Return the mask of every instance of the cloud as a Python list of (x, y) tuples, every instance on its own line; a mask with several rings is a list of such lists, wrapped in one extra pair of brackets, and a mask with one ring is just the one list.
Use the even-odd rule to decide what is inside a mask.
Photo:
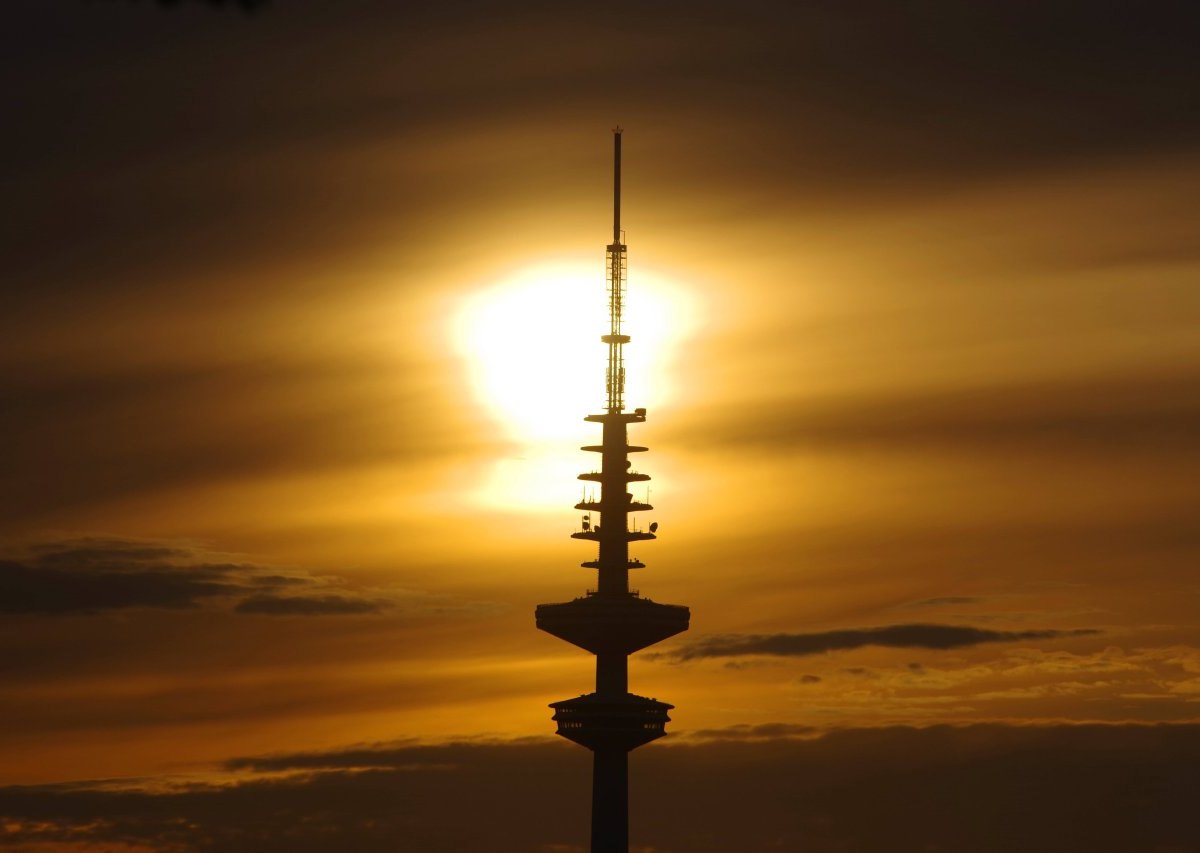
[[(1189, 440), (1200, 428), (1200, 404), (1186, 390), (1195, 387), (1200, 377), (1185, 370), (1176, 374), (1145, 374), (1130, 378), (1040, 380), (1013, 385), (977, 386), (968, 395), (958, 391), (897, 393), (864, 397), (798, 398), (778, 394), (748, 415), (742, 408), (734, 418), (726, 411), (711, 411), (694, 420), (704, 428), (707, 441), (714, 434), (772, 450), (814, 446), (876, 446), (904, 448), (1010, 449), (1015, 448), (1088, 450), (1161, 454), (1191, 451)], [(692, 442), (695, 438), (682, 426), (677, 439)]]
[[(1189, 817), (1200, 757), (1200, 725), (998, 726), (850, 729), (809, 736), (791, 723), (733, 727), (646, 748), (630, 757), (634, 848), (701, 853), (791, 849), (826, 853), (888, 850), (909, 853), (931, 850), (1127, 853), (1132, 850), (1188, 850), (1200, 847), (1200, 827)], [(367, 745), (324, 753), (235, 761), (232, 775), (203, 782), (165, 778), (0, 788), (0, 843), (23, 849), (43, 842), (66, 850), (113, 849), (124, 843), (159, 850), (289, 852), (384, 849), (431, 853), (586, 849), (590, 776), (590, 756), (573, 745), (540, 739), (526, 741)]]
[(843, 672), (854, 677), (876, 679), (879, 677), (878, 673), (865, 667), (848, 667), (843, 669)]
[[(974, 6), (940, 0), (915, 10), (876, 0), (846, 10), (820, 4), (767, 4), (732, 21), (723, 5), (712, 1), (638, 9), (639, 33), (628, 33), (616, 17), (536, 4), (480, 4), (467, 20), (433, 4), (383, 4), (347, 11), (335, 29), (328, 14), (301, 7), (235, 38), (219, 26), (164, 30), (148, 14), (134, 27), (121, 15), (56, 15), (24, 3), (12, 32), (52, 30), (70, 63), (57, 62), (31, 38), (13, 46), (10, 77), (27, 81), (28, 97), (13, 100), (14, 149), (10, 204), (31, 211), (9, 242), (27, 283), (49, 264), (97, 269), (92, 275), (61, 275), (57, 287), (92, 288), (133, 256), (168, 262), (185, 253), (195, 266), (267, 249), (287, 255), (371, 229), (381, 211), (415, 225), (449, 192), (470, 198), (500, 182), (505, 191), (558, 177), (536, 146), (543, 116), (564, 123), (564, 107), (579, 106), (583, 116), (615, 110), (651, 117), (667, 190), (711, 186), (724, 175), (743, 187), (812, 198), (822, 192), (917, 186), (987, 173), (1009, 179), (1015, 170), (1183, 147), (1198, 131), (1183, 81), (1195, 76), (1194, 12), (1170, 2), (1133, 22), (1110, 8), (1071, 2)], [(484, 139), (496, 126), (526, 128), (526, 159), (512, 154), (473, 189), (457, 184), (486, 142), (447, 169), (436, 163), (421, 175), (420, 137)], [(198, 75), (210, 74), (213, 43), (220, 44), (224, 72), (239, 84), (211, 92), (187, 88)], [(183, 93), (206, 112), (206, 133), (160, 109)], [(405, 164), (362, 154), (392, 144), (411, 152)], [(117, 81), (126, 85), (120, 103), (98, 97)], [(162, 55), (141, 49), (148, 39), (169, 39)], [(319, 53), (320, 63), (296, 64), (293, 56)], [(69, 232), (72, 251), (51, 257)], [(129, 233), (144, 235), (135, 252), (128, 250)], [(619, 36), (620, 52), (596, 50)], [(159, 288), (173, 286), (174, 276), (156, 276)], [(66, 146), (85, 131), (88, 145)]]
[(720, 728), (701, 729), (685, 733), (685, 738), (703, 740), (735, 740), (739, 741), (756, 740), (769, 740), (798, 737), (814, 737), (822, 732), (816, 727), (808, 725), (776, 722), (755, 725), (741, 724)]
[[(212, 6), (223, 6), (227, 4), (239, 7), (246, 12), (253, 12), (269, 4), (269, 0), (204, 0), (202, 1)], [(172, 7), (177, 6), (185, 2), (185, 0), (156, 0), (158, 6), (163, 7)]]
[(0, 560), (0, 612), (13, 614), (90, 612), (137, 607), (166, 608), (191, 608), (209, 599), (234, 595), (250, 584), (248, 567), (225, 563), (190, 562), (191, 555), (180, 549), (111, 540), (87, 540), (37, 546), (26, 560)]
[(376, 613), (388, 605), (385, 600), (363, 598), (349, 591), (334, 593), (326, 591), (332, 580), (304, 574), (283, 575), (275, 568), (244, 563), (212, 561), (204, 551), (172, 544), (128, 540), (91, 538), (36, 544), (20, 557), (0, 560), (0, 614), (86, 614), (138, 608), (190, 609), (214, 602), (226, 604), (237, 601), (233, 609), (237, 613), (311, 615)]
[(967, 647), (985, 643), (1030, 641), (1093, 635), (1101, 632), (1096, 629), (1000, 631), (967, 626), (928, 624), (903, 624), (861, 629), (847, 629), (805, 634), (717, 635), (690, 644), (659, 656), (681, 661), (710, 658), (756, 655), (798, 657), (871, 646), (944, 650)]
[(274, 615), (316, 615), (376, 613), (388, 607), (388, 602), (335, 595), (301, 596), (280, 596), (268, 594), (257, 594), (243, 600), (234, 608), (236, 612), (243, 613)]
[[(191, 5), (202, 3), (212, 6), (221, 7), (228, 5), (239, 7), (243, 12), (252, 13), (268, 5), (271, 0), (155, 0), (156, 5), (161, 8), (173, 8), (183, 5)], [(139, 5), (139, 0), (132, 0), (132, 5)]]
[[(352, 746), (334, 751), (302, 752), (262, 756), (246, 756), (233, 758), (222, 764), (225, 770), (235, 771), (271, 772), (293, 770), (314, 770), (384, 768), (410, 763), (414, 757), (423, 754), (428, 750), (414, 739), (400, 741)], [(445, 754), (445, 747), (439, 747), (439, 754)]]
[(944, 596), (924, 599), (912, 602), (904, 606), (914, 608), (948, 606), (957, 605), (963, 605), (975, 603), (981, 600), (980, 598), (968, 596)]
[[(227, 351), (216, 357), (203, 341), (190, 357), (205, 363), (103, 366), (85, 358), (66, 376), (55, 370), (0, 364), (0, 407), (8, 416), (3, 431), (10, 458), (0, 496), (0, 513), (11, 522), (62, 511), (190, 489), (305, 472), (324, 472), (401, 462), (415, 471), (419, 465), (485, 442), (465, 429), (459, 402), (446, 400), (419, 379), (431, 367), (418, 356), (399, 363), (395, 355), (327, 354), (320, 358), (296, 351), (268, 360)], [(188, 334), (179, 333), (172, 356), (185, 358)], [(392, 418), (390, 412), (412, 411), (410, 418)], [(121, 351), (145, 349), (131, 343)]]

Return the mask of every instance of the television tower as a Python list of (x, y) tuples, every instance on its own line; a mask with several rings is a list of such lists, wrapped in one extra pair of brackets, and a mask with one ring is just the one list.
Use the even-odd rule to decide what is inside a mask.
[(628, 853), (628, 752), (664, 735), (671, 705), (628, 692), (628, 655), (688, 629), (690, 615), (688, 607), (655, 603), (629, 588), (629, 570), (645, 568), (643, 563), (629, 554), (629, 542), (655, 539), (656, 523), (646, 532), (631, 524), (630, 513), (653, 509), (649, 503), (635, 501), (628, 484), (650, 480), (648, 475), (631, 470), (628, 454), (649, 449), (628, 444), (627, 426), (645, 421), (646, 409), (625, 412), (623, 346), (631, 340), (621, 330), (623, 301), (626, 293), (627, 251), (620, 225), (621, 171), (621, 128), (614, 129), (614, 213), (612, 242), (606, 248), (609, 333), (600, 338), (607, 345), (606, 412), (586, 416), (585, 421), (602, 424), (602, 444), (584, 446), (582, 450), (601, 454), (600, 470), (579, 475), (580, 480), (600, 484), (599, 497), (586, 495), (575, 508), (583, 512), (581, 527), (572, 537), (598, 543), (598, 558), (580, 564), (598, 573), (596, 588), (569, 602), (537, 606), (536, 627), (596, 655), (596, 691), (552, 704), (558, 734), (593, 751), (591, 853)]

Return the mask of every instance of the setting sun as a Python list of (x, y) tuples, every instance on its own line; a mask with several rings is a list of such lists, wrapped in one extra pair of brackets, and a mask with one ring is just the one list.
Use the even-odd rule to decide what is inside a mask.
[[(533, 445), (559, 445), (590, 433), (581, 418), (603, 409), (604, 349), (599, 340), (607, 321), (603, 267), (581, 262), (545, 265), (522, 270), (477, 292), (453, 319), (452, 340), (468, 366), (472, 390), (513, 441)], [(626, 328), (633, 341), (626, 350), (627, 384), (626, 398), (634, 407), (651, 398), (657, 407), (671, 403), (674, 385), (669, 367), (681, 341), (690, 331), (692, 306), (679, 287), (659, 277), (635, 271), (626, 304)]]
[[(482, 479), (478, 499), (488, 505), (526, 510), (540, 507), (560, 509), (568, 499), (579, 500), (576, 476), (588, 462), (577, 447), (596, 438), (594, 427), (583, 421), (585, 415), (603, 411), (605, 349), (599, 339), (607, 321), (603, 267), (583, 262), (534, 266), (503, 278), (469, 298), (452, 320), (451, 339), (465, 362), (474, 394), (519, 450), (518, 455), (497, 460)], [(694, 305), (679, 286), (657, 275), (633, 272), (624, 325), (633, 342), (626, 348), (627, 400), (631, 408), (652, 399), (657, 410), (675, 397), (672, 367), (680, 345), (694, 324)]]

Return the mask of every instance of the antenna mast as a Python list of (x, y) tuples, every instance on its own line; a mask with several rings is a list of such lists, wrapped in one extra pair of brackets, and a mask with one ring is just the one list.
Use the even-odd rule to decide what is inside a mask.
[(601, 338), (608, 346), (608, 357), (606, 379), (607, 400), (606, 407), (608, 413), (620, 413), (624, 408), (625, 370), (623, 360), (623, 344), (630, 341), (630, 337), (621, 333), (622, 309), (627, 287), (627, 248), (624, 243), (620, 223), (621, 193), (621, 143), (622, 129), (618, 126), (614, 131), (614, 194), (613, 239), (611, 244), (606, 247), (606, 266), (610, 324), (609, 333)]

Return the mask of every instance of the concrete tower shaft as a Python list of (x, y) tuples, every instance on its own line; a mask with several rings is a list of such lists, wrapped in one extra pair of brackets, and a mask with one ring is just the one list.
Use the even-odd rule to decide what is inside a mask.
[(653, 509), (648, 502), (635, 502), (629, 484), (649, 480), (649, 476), (632, 470), (628, 454), (648, 449), (628, 443), (628, 426), (645, 422), (646, 409), (624, 412), (625, 373), (622, 347), (631, 340), (621, 330), (623, 305), (626, 292), (627, 251), (621, 229), (621, 128), (614, 130), (614, 204), (613, 241), (606, 248), (609, 331), (600, 338), (607, 345), (606, 406), (604, 413), (586, 416), (585, 421), (602, 424), (601, 444), (584, 446), (582, 450), (600, 454), (600, 468), (580, 475), (578, 479), (599, 484), (599, 498), (586, 498), (575, 506), (584, 513), (580, 529), (572, 537), (597, 543), (598, 555), (581, 566), (598, 571), (595, 589), (569, 602), (537, 606), (536, 627), (596, 655), (595, 692), (552, 704), (558, 734), (593, 751), (592, 853), (628, 853), (628, 752), (664, 735), (671, 705), (628, 692), (628, 655), (688, 629), (690, 614), (687, 607), (655, 603), (629, 588), (629, 572), (645, 565), (630, 554), (630, 543), (655, 539), (654, 524), (645, 532), (630, 523), (630, 514)]

